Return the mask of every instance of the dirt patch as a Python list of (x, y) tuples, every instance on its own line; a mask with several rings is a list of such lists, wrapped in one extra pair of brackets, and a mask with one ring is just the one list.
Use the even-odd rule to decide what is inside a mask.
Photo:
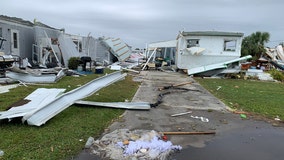
[(31, 100), (22, 99), (22, 100), (16, 102), (9, 106), (8, 106), (6, 110), (8, 110), (13, 107), (16, 107), (21, 106), (30, 102)]

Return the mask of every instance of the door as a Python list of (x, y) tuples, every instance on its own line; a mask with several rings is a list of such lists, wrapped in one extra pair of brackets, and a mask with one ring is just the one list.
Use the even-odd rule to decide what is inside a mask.
[(20, 31), (16, 30), (11, 29), (11, 54), (14, 55), (20, 56), (19, 51), (19, 46), (20, 48), (19, 43), (19, 32)]

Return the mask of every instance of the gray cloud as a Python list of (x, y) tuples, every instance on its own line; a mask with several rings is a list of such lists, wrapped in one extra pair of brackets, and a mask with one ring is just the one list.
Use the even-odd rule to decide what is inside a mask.
[(19, 0), (6, 0), (1, 2), (0, 10), (0, 14), (17, 17), (32, 21), (34, 18), (48, 25), (58, 28), (65, 28), (68, 33), (75, 34), (86, 35), (91, 32), (94, 37), (104, 36), (119, 37), (134, 47), (145, 47), (145, 44), (151, 42), (175, 39), (179, 30), (191, 31), (198, 30), (213, 30), (226, 31), (243, 32), (246, 36), (256, 31), (268, 31), (271, 35), (271, 41), (270, 45), (275, 45), (284, 39), (284, 21), (282, 20), (284, 1), (280, 0), (213, 0), (145, 0), (141, 1), (133, 0), (95, 0), (84, 0), (80, 1), (70, 0), (42, 0), (38, 1), (28, 0), (23, 1)]

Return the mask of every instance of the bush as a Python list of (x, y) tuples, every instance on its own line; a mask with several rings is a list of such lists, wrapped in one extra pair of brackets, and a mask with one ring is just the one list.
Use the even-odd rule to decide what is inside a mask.
[(71, 69), (76, 70), (80, 63), (80, 57), (71, 57), (68, 61), (68, 68)]
[(279, 81), (284, 82), (284, 76), (283, 72), (279, 71), (275, 69), (270, 70), (269, 72), (273, 78), (274, 79)]

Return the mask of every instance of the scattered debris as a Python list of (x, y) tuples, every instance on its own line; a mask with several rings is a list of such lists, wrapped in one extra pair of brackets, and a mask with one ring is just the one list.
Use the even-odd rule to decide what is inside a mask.
[(138, 74), (141, 72), (133, 69), (130, 68), (132, 68), (139, 65), (138, 61), (137, 63), (128, 62), (130, 63), (124, 62), (115, 62), (117, 63), (112, 63), (114, 64), (110, 65), (110, 69), (113, 70), (123, 70), (136, 73)]
[(216, 132), (212, 131), (207, 131), (205, 132), (161, 132), (162, 134), (167, 135), (196, 135), (211, 134), (216, 134)]
[(27, 101), (28, 103), (23, 104), (25, 105), (17, 106), (13, 107), (6, 111), (4, 111), (0, 112), (0, 120), (3, 119), (7, 119), (11, 120), (14, 118), (18, 117), (22, 117), (37, 109), (41, 108), (45, 105), (49, 103), (55, 99), (58, 95), (62, 94), (65, 90), (66, 89), (49, 88), (51, 89), (42, 88), (38, 88), (24, 99), (23, 101)]
[(27, 120), (28, 124), (31, 125), (40, 126), (59, 113), (77, 101), (77, 100), (82, 99), (92, 94), (100, 89), (113, 83), (121, 79), (127, 75), (123, 73), (122, 75), (120, 71), (118, 71), (93, 80), (86, 84), (82, 86), (64, 94), (60, 96), (48, 104), (41, 108), (33, 111), (29, 114), (28, 114), (23, 117), (23, 121)]
[(191, 114), (191, 118), (199, 119), (203, 122), (209, 122), (209, 119), (204, 117), (192, 116)]
[(168, 159), (168, 156), (175, 151), (183, 149), (178, 145), (173, 145), (169, 140), (163, 140), (162, 135), (157, 132), (153, 130), (152, 131), (144, 130), (137, 130), (131, 131), (127, 129), (119, 129), (105, 135), (99, 140), (95, 140), (91, 148), (93, 153), (99, 156), (103, 159), (107, 159), (124, 160), (133, 158), (138, 159), (151, 159), (164, 160)]
[[(191, 115), (190, 117), (192, 118), (199, 119), (203, 122), (209, 122), (209, 119), (204, 117), (200, 117)], [(174, 117), (188, 114), (192, 113), (192, 111), (187, 112), (181, 113), (171, 115), (171, 117)]]
[(127, 75), (123, 74), (119, 71), (104, 76), (96, 79), (82, 86), (64, 94), (60, 94), (66, 90), (64, 89), (50, 89), (40, 88), (35, 91), (27, 97), (25, 99), (29, 100), (30, 102), (21, 106), (11, 108), (7, 111), (0, 112), (0, 119), (7, 119), (11, 120), (13, 118), (22, 117), (22, 122), (27, 121), (29, 125), (33, 125), (40, 126), (53, 117), (77, 101), (77, 100), (82, 99), (102, 88), (121, 79)]
[(222, 86), (218, 86), (216, 90), (218, 91), (219, 90), (223, 87)]
[(276, 116), (274, 119), (274, 120), (279, 121), (280, 121), (282, 120), (278, 117), (280, 116)]
[(94, 138), (93, 137), (89, 137), (85, 145), (85, 148), (90, 148), (94, 142)]
[(246, 114), (240, 114), (240, 116), (242, 119), (246, 119), (247, 118)]
[(12, 67), (8, 69), (11, 70), (6, 72), (6, 76), (12, 79), (24, 82), (31, 83), (53, 83), (62, 78), (65, 74), (66, 69), (60, 69), (59, 71), (55, 69), (31, 69), (25, 68), (27, 69), (23, 70), (15, 66)]
[(248, 69), (246, 73), (246, 76), (255, 77), (260, 80), (265, 81), (274, 81), (274, 80), (269, 73), (266, 73), (262, 71), (264, 70), (256, 69)]
[(10, 89), (15, 88), (19, 85), (17, 84), (13, 84), (11, 85), (0, 85), (0, 94), (3, 93), (9, 92)]
[(233, 110), (232, 112), (236, 114), (248, 114), (248, 112), (243, 111)]
[(192, 111), (187, 112), (181, 113), (171, 115), (171, 117), (174, 117), (188, 114), (192, 113)]

